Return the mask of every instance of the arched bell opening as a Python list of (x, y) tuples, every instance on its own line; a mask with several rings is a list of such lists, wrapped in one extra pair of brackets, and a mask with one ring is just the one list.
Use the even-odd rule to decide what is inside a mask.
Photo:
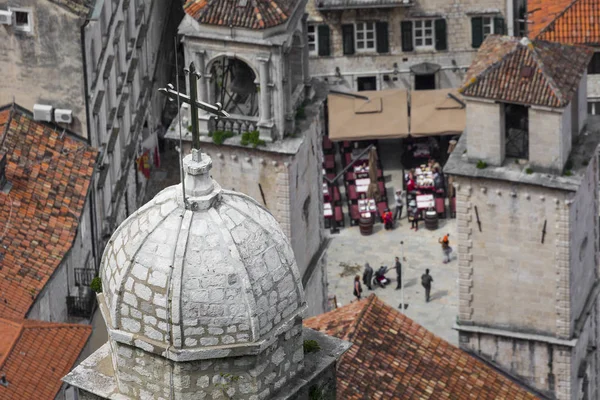
[(223, 105), (223, 109), (232, 115), (257, 117), (259, 114), (259, 103), (256, 73), (248, 64), (238, 58), (223, 56), (213, 62), (210, 71), (212, 78), (212, 91), (215, 101), (219, 102)]

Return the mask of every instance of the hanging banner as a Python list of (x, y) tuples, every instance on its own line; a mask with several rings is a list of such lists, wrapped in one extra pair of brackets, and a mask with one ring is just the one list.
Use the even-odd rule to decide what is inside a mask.
[(136, 161), (138, 170), (140, 172), (148, 179), (150, 178), (150, 153), (147, 149), (140, 157), (138, 157)]

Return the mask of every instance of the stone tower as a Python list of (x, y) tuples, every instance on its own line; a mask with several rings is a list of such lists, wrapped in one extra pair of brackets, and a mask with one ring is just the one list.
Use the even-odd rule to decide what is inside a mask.
[(600, 138), (598, 130), (586, 123), (586, 69), (592, 53), (585, 48), (517, 38), (490, 36), (484, 43), (470, 68), (461, 91), (467, 102), (467, 129), (444, 170), (455, 178), (458, 231), (459, 311), (456, 326), (461, 348), (473, 352), (543, 394), (558, 399), (598, 399), (600, 379), (598, 341), (599, 336), (598, 211), (598, 169), (597, 148)]
[[(306, 398), (311, 382), (335, 380), (334, 359), (324, 354), (314, 360), (318, 366), (304, 370), (302, 314), (305, 308), (304, 295), (297, 266), (289, 242), (272, 215), (252, 199), (242, 194), (224, 190), (210, 177), (211, 158), (194, 149), (184, 160), (185, 184), (169, 187), (132, 215), (116, 230), (104, 252), (101, 265), (102, 293), (98, 295), (98, 302), (108, 329), (109, 342), (65, 378), (66, 382), (79, 388), (81, 398), (182, 399), (208, 398), (213, 399)], [(318, 340), (338, 348), (332, 354), (338, 354), (346, 348), (332, 338), (323, 336)]]
[[(257, 200), (272, 213), (291, 243), (307, 297), (307, 315), (316, 315), (325, 312), (327, 307), (327, 276), (325, 272), (328, 239), (324, 235), (322, 199), (322, 139), (326, 125), (324, 107), (327, 92), (322, 83), (310, 81), (308, 74), (308, 54), (305, 7), (307, 0), (277, 0), (263, 1), (229, 0), (187, 0), (183, 6), (185, 14), (179, 28), (186, 66), (193, 62), (199, 75), (197, 90), (199, 100), (211, 103), (221, 102), (231, 118), (218, 120), (201, 110), (198, 115), (203, 150), (212, 157), (214, 165), (212, 175), (223, 187), (244, 193)], [(179, 142), (181, 125), (184, 155), (191, 149), (190, 109), (184, 106), (167, 131), (165, 138)], [(253, 143), (243, 139), (250, 134), (259, 135)]]

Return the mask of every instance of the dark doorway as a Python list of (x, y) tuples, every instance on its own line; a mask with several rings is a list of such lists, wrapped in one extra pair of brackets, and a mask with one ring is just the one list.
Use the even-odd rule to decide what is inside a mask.
[(357, 80), (358, 91), (373, 91), (377, 90), (376, 83), (376, 77), (358, 77)]
[(432, 90), (436, 89), (435, 80), (435, 74), (426, 74), (424, 75), (415, 75), (415, 90)]
[(505, 104), (504, 108), (505, 112), (505, 129), (506, 135), (505, 152), (506, 157), (512, 157), (522, 159), (528, 159), (528, 108), (522, 105), (510, 104)]

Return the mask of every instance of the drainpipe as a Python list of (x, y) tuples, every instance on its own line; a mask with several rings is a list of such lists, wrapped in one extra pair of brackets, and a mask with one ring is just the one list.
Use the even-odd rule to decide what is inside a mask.
[(514, 36), (514, 23), (515, 19), (514, 10), (514, 0), (506, 0), (506, 14), (507, 28), (507, 32), (508, 36)]
[[(86, 18), (80, 29), (80, 41), (83, 67), (84, 83), (84, 93), (86, 114), (87, 136), (87, 140), (88, 144), (92, 145), (91, 134), (92, 136), (90, 113), (90, 100), (88, 94), (88, 86), (87, 63), (85, 51), (85, 30), (90, 20), (86, 17)], [(92, 246), (92, 255), (94, 258), (94, 268), (98, 274), (99, 263), (100, 261), (97, 256), (98, 251), (96, 239), (97, 235), (96, 228), (96, 206), (95, 208), (96, 195), (95, 197), (96, 189), (94, 182), (96, 177), (94, 176), (91, 183), (92, 187), (88, 194), (90, 197), (90, 215), (91, 227), (90, 227)]]

